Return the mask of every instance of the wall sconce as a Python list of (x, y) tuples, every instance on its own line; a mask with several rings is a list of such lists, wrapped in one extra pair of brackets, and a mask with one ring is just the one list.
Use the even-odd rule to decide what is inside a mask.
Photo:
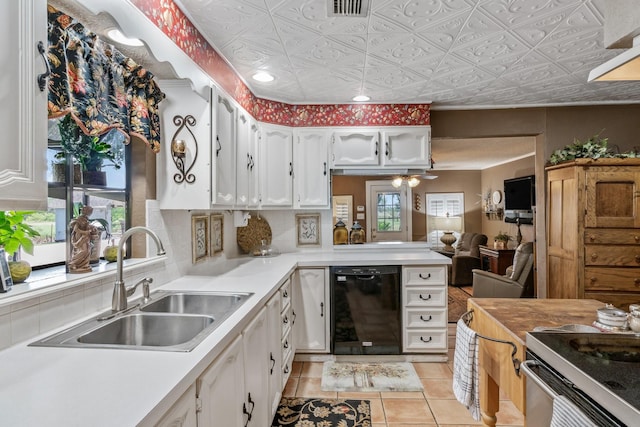
[[(190, 128), (196, 124), (196, 120), (192, 115), (182, 116), (176, 115), (173, 119), (174, 125), (178, 126), (171, 141), (171, 154), (174, 163), (179, 172), (174, 175), (174, 182), (179, 183), (185, 182), (190, 183), (194, 183), (196, 178), (194, 174), (189, 173), (195, 164), (198, 152), (198, 146), (196, 138)], [(193, 142), (194, 149), (190, 151), (194, 154), (191, 163), (187, 168), (185, 163), (187, 155), (187, 141), (177, 137), (184, 129), (189, 133)]]

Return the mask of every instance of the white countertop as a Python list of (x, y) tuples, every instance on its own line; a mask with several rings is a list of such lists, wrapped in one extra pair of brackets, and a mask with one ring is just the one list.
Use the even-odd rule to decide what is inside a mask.
[(253, 258), (224, 274), (216, 277), (186, 276), (161, 287), (166, 290), (197, 290), (253, 292), (253, 296), (191, 352), (177, 352), (76, 348), (28, 347), (29, 343), (45, 337), (62, 328), (0, 351), (0, 426), (119, 426), (152, 425), (187, 389), (216, 357), (240, 332), (296, 267), (316, 267), (336, 265), (406, 265), (451, 264), (450, 259), (427, 249), (416, 251), (335, 251), (286, 254), (271, 258)]

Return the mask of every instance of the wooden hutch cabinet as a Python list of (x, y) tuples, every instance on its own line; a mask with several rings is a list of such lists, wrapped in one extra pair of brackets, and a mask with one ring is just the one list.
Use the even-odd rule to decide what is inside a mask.
[(552, 298), (591, 298), (610, 303), (627, 310), (630, 303), (640, 302), (640, 159), (579, 159), (547, 168), (547, 207), (548, 219), (547, 248), (547, 274), (548, 296)]

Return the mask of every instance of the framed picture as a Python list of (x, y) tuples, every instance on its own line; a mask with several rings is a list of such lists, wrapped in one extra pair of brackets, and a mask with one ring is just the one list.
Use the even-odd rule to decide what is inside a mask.
[(320, 214), (316, 213), (311, 214), (296, 214), (297, 246), (321, 246), (320, 233)]
[(209, 256), (209, 215), (194, 215), (191, 220), (192, 230), (192, 261), (194, 264), (203, 260)]
[(210, 217), (211, 239), (211, 250), (212, 254), (219, 253), (223, 251), (223, 222), (224, 218), (223, 214), (211, 214)]
[(6, 253), (4, 249), (0, 248), (0, 277), (1, 281), (0, 286), (0, 292), (6, 292), (10, 290), (13, 284), (12, 278), (10, 272), (7, 259)]

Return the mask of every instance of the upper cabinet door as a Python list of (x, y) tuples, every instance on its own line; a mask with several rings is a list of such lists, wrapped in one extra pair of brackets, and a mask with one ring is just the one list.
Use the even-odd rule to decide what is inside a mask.
[(399, 130), (386, 130), (382, 132), (382, 164), (396, 166), (411, 166), (430, 167), (430, 127), (412, 127)]
[(621, 166), (617, 167), (596, 167), (586, 168), (585, 179), (586, 194), (585, 227), (635, 228), (640, 227), (640, 168), (631, 166)]
[(334, 132), (332, 138), (332, 165), (336, 167), (345, 167), (374, 166), (379, 165), (379, 152), (380, 148), (379, 135), (380, 134), (376, 131), (344, 130)]
[[(209, 99), (205, 99), (193, 90), (190, 83), (185, 80), (163, 80), (158, 83), (166, 96), (161, 105), (161, 130), (163, 143), (157, 158), (156, 176), (156, 195), (160, 209), (210, 209), (212, 201), (211, 174), (211, 102), (212, 88), (209, 94)], [(171, 149), (173, 139), (185, 141), (185, 152), (183, 158), (174, 158)], [(177, 168), (182, 162), (184, 166), (184, 174)], [(189, 115), (193, 120), (189, 120)]]
[(215, 108), (215, 127), (213, 145), (213, 153), (215, 164), (215, 184), (214, 186), (216, 190), (214, 202), (215, 206), (227, 206), (231, 207), (235, 204), (236, 188), (235, 164), (236, 140), (236, 109), (230, 99), (218, 93), (216, 97)]
[(295, 198), (294, 203), (296, 208), (329, 208), (329, 187), (328, 142), (328, 131), (317, 130), (299, 130), (295, 138), (294, 149), (294, 186)]
[(248, 113), (241, 109), (238, 111), (237, 124), (236, 153), (236, 207), (247, 207), (249, 203), (249, 179), (251, 171), (250, 136), (250, 121)]
[(293, 137), (291, 129), (287, 127), (272, 125), (262, 125), (260, 144), (260, 154), (259, 158), (260, 164), (260, 198), (262, 207), (291, 207), (293, 198), (293, 156), (292, 141)]
[(37, 43), (41, 42), (46, 52), (47, 44), (47, 4), (45, 0), (22, 0), (20, 1), (3, 1), (0, 5), (0, 60), (2, 64), (2, 76), (0, 80), (0, 89), (3, 101), (0, 105), (0, 123), (3, 133), (2, 156), (0, 156), (0, 209), (7, 210), (39, 209), (47, 205), (47, 162), (46, 158), (47, 146), (47, 88), (39, 89), (38, 76), (46, 71), (45, 60), (46, 54), (39, 54)]

